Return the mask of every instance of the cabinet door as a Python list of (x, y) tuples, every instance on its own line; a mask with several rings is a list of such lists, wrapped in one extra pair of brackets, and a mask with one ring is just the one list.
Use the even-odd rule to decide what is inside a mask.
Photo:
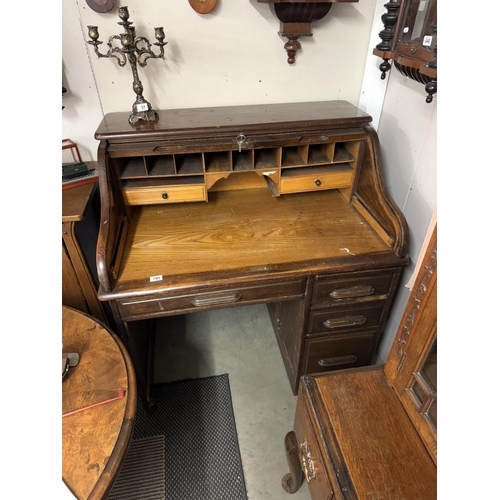
[(415, 283), (385, 366), (386, 373), (433, 459), (437, 463), (437, 228), (435, 228), (430, 240)]
[(89, 312), (84, 296), (74, 269), (63, 241), (62, 246), (62, 304), (87, 313)]

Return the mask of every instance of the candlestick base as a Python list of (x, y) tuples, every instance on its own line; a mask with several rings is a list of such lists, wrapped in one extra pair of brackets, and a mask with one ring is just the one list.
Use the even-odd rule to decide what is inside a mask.
[(129, 117), (129, 123), (134, 124), (135, 124), (140, 121), (156, 121), (158, 118), (158, 114), (153, 110), (148, 110), (150, 111), (140, 112), (133, 112)]

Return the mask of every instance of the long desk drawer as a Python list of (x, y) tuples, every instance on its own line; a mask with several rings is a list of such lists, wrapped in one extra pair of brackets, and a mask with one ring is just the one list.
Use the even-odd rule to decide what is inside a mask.
[(304, 296), (305, 284), (305, 279), (298, 278), (285, 281), (270, 281), (247, 284), (241, 286), (215, 287), (210, 290), (197, 293), (177, 294), (168, 293), (121, 300), (117, 302), (122, 318), (126, 321), (155, 316), (193, 312), (197, 310), (214, 309), (239, 305), (268, 302), (301, 298)]

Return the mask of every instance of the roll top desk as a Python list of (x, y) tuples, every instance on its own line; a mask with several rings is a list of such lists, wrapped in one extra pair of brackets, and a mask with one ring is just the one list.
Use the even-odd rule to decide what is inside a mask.
[(99, 278), (99, 299), (110, 303), (118, 331), (131, 353), (147, 401), (152, 377), (151, 353), (153, 337), (144, 320), (211, 309), (262, 303), (267, 304), (292, 390), (296, 395), (300, 378), (303, 374), (371, 364), (407, 257), (408, 229), (403, 215), (387, 193), (382, 176), (379, 142), (368, 115), (346, 101), (333, 101), (169, 110), (160, 111), (157, 122), (129, 125), (126, 113), (109, 113), (103, 119), (96, 132), (101, 200), (101, 216), (96, 258)]

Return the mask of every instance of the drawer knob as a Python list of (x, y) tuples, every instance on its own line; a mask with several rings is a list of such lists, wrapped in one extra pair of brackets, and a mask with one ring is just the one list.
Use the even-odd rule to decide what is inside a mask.
[(329, 358), (323, 358), (318, 361), (318, 365), (321, 367), (330, 367), (354, 363), (357, 361), (357, 356), (353, 355), (348, 355), (344, 356), (341, 356)]
[(162, 198), (165, 199), (167, 199), (168, 198), (168, 194), (165, 192), (162, 193)]
[(341, 318), (327, 319), (323, 324), (324, 328), (331, 329), (342, 327), (347, 327), (361, 325), (367, 321), (366, 317), (362, 315), (356, 316), (349, 316)]
[(316, 186), (321, 186), (321, 181), (320, 179), (316, 179), (315, 182)]

